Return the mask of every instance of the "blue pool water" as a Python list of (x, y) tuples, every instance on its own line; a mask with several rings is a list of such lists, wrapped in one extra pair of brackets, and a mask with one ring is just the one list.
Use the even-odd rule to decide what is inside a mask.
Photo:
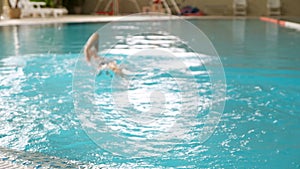
[[(0, 133), (0, 146), (9, 149), (22, 150), (41, 153), (48, 156), (53, 156), (85, 163), (101, 164), (110, 168), (157, 167), (155, 168), (174, 167), (199, 168), (300, 168), (300, 162), (300, 66), (300, 32), (280, 27), (254, 19), (247, 20), (189, 20), (204, 32), (212, 42), (220, 56), (226, 76), (227, 88), (226, 105), (220, 121), (213, 135), (205, 142), (201, 144), (186, 144), (172, 148), (158, 157), (152, 156), (132, 159), (127, 157), (113, 155), (97, 145), (89, 138), (83, 129), (74, 109), (72, 93), (72, 79), (77, 57), (90, 34), (97, 30), (105, 24), (64, 24), (33, 26), (0, 27)], [(204, 85), (207, 80), (207, 75), (203, 73), (197, 77)], [(208, 89), (202, 86), (203, 95), (209, 97)], [(99, 94), (104, 93), (99, 86), (95, 92)], [(194, 67), (191, 71), (201, 71), (201, 67)], [(97, 77), (96, 81), (100, 83), (102, 78), (110, 77)]]

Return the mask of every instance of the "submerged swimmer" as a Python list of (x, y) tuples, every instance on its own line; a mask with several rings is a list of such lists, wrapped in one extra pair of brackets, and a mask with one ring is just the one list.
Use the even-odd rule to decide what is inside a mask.
[(116, 61), (113, 61), (105, 58), (101, 56), (98, 56), (98, 54), (99, 34), (97, 33), (93, 33), (88, 40), (84, 48), (84, 54), (87, 62), (95, 66), (100, 74), (101, 74), (102, 70), (109, 69), (113, 71), (115, 73), (119, 75), (121, 75), (123, 74), (121, 69), (120, 68), (116, 63)]

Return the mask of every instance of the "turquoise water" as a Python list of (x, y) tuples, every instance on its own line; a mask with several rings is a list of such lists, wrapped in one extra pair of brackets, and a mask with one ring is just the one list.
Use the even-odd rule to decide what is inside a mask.
[[(0, 146), (13, 149), (37, 152), (48, 155), (89, 163), (103, 164), (110, 167), (130, 168), (139, 166), (150, 167), (225, 168), (300, 168), (300, 110), (300, 74), (299, 70), (300, 58), (300, 32), (280, 27), (254, 19), (252, 20), (191, 20), (191, 22), (201, 29), (213, 43), (220, 56), (226, 74), (227, 88), (226, 105), (220, 122), (211, 138), (202, 144), (188, 144), (176, 147), (166, 152), (160, 157), (146, 157), (134, 159), (112, 155), (91, 141), (82, 128), (74, 110), (72, 91), (72, 78), (78, 54), (89, 35), (99, 29), (104, 24), (73, 24), (11, 27), (0, 27), (0, 38), (0, 104)], [(206, 82), (207, 78), (205, 73), (196, 79)], [(192, 70), (198, 70), (202, 67), (197, 67)]]

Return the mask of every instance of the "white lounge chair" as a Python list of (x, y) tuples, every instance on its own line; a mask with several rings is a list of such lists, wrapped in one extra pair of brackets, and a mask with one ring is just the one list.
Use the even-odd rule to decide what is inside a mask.
[(279, 0), (268, 0), (267, 3), (268, 14), (269, 16), (274, 15), (281, 15), (281, 1)]
[(61, 16), (68, 13), (68, 10), (65, 8), (52, 8), (53, 16), (56, 17)]
[(35, 16), (39, 16), (44, 17), (47, 15), (51, 15), (53, 11), (51, 10), (53, 9), (46, 8), (41, 8), (47, 4), (44, 2), (32, 2), (28, 0), (20, 0), (20, 5), (22, 10), (21, 15), (21, 17), (30, 16), (32, 16), (31, 15), (35, 17)]
[(246, 15), (247, 13), (247, 1), (245, 0), (234, 0), (233, 3), (233, 11), (234, 15)]

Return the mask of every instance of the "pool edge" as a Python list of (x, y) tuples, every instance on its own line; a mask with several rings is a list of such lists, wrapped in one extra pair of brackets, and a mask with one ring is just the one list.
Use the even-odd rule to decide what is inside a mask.
[(110, 16), (88, 15), (65, 15), (65, 16), (54, 18), (55, 17), (41, 18), (32, 18), (12, 19), (8, 19), (0, 20), (0, 27), (3, 26), (10, 26), (31, 25), (36, 25), (53, 24), (74, 23), (105, 23), (114, 21), (119, 20), (122, 18), (123, 21), (135, 21), (156, 20), (178, 19), (178, 18), (185, 19), (239, 19), (256, 19), (259, 17), (251, 16), (198, 16), (182, 16), (168, 15), (164, 16), (146, 15), (142, 15), (141, 14), (142, 18), (129, 20), (127, 20), (122, 17), (126, 17), (126, 15), (122, 16)]

